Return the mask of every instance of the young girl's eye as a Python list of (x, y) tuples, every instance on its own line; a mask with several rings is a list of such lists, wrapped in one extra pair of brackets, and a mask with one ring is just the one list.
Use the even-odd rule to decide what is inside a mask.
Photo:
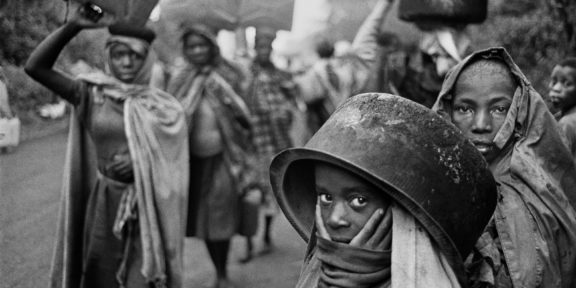
[(508, 107), (506, 106), (498, 106), (493, 109), (493, 112), (500, 114), (507, 114), (508, 110)]
[(367, 205), (367, 201), (368, 202), (366, 198), (361, 196), (358, 196), (353, 198), (350, 205), (354, 208), (361, 208)]
[(469, 113), (471, 112), (471, 108), (469, 106), (463, 105), (458, 105), (454, 107), (457, 112), (464, 113)]
[(321, 204), (330, 204), (332, 201), (332, 196), (329, 194), (324, 193), (320, 193), (319, 195), (318, 193), (318, 197)]

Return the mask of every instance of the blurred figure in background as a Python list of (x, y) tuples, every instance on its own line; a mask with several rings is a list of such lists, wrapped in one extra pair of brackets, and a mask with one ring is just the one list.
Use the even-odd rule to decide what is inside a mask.
[(383, 32), (378, 35), (378, 44), (380, 48), (378, 55), (377, 63), (374, 68), (367, 90), (371, 91), (389, 93), (396, 95), (400, 95), (398, 88), (406, 74), (406, 69), (409, 59), (408, 52), (396, 34), (389, 32)]
[(553, 106), (557, 110), (556, 118), (562, 131), (563, 131), (568, 141), (567, 144), (571, 151), (574, 160), (576, 160), (576, 58), (571, 57), (565, 59), (553, 68), (549, 85), (549, 96)]
[(371, 73), (375, 64), (378, 48), (377, 39), (381, 25), (384, 21), (392, 7), (393, 0), (380, 0), (359, 29), (352, 45), (352, 52), (340, 57), (331, 58), (335, 48), (326, 42), (321, 42), (317, 49), (320, 59), (310, 70), (295, 79), (304, 99), (311, 109), (312, 116), (311, 131), (315, 132), (343, 101), (350, 96), (366, 90)]
[[(273, 156), (279, 152), (292, 146), (292, 141), (290, 133), (295, 107), (294, 102), (296, 95), (296, 87), (290, 74), (277, 68), (271, 60), (272, 44), (276, 37), (276, 32), (273, 28), (261, 27), (256, 29), (255, 42), (255, 56), (250, 65), (250, 80), (245, 99), (252, 114), (253, 130), (253, 143), (258, 160), (259, 186), (263, 194), (262, 211), (264, 215), (264, 229), (263, 239), (264, 247), (262, 252), (268, 252), (272, 249), (273, 243), (271, 237), (272, 222), (274, 217), (278, 212), (278, 208), (274, 198), (273, 198), (269, 181), (268, 169)], [(242, 261), (250, 261), (253, 244), (248, 235), (248, 247), (246, 256)]]
[(168, 92), (174, 95), (182, 104), (188, 121), (191, 171), (190, 178), (191, 182), (187, 236), (195, 236), (204, 239), (210, 256), (216, 269), (217, 277), (216, 287), (231, 287), (227, 275), (227, 261), (231, 238), (237, 232), (239, 215), (238, 207), (241, 193), (246, 182), (246, 175), (253, 169), (246, 167), (251, 144), (250, 138), (250, 113), (244, 101), (239, 94), (243, 75), (240, 70), (221, 57), (214, 33), (209, 27), (200, 24), (196, 24), (190, 27), (186, 27), (181, 39), (184, 57), (187, 62), (175, 72), (168, 84)]
[(470, 41), (464, 31), (446, 27), (432, 30), (425, 30), (419, 44), (418, 51), (409, 54), (406, 67), (403, 71), (404, 75), (400, 75), (399, 85), (397, 86), (399, 95), (423, 105), (429, 108), (433, 105), (441, 88), (443, 79), (447, 72), (467, 55), (469, 51)]

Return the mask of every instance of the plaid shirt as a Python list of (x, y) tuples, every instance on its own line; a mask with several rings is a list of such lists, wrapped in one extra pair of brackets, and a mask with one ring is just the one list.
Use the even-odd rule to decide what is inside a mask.
[(270, 158), (275, 154), (282, 150), (292, 146), (292, 142), (289, 134), (292, 122), (292, 112), (293, 106), (291, 102), (292, 93), (295, 87), (289, 74), (278, 69), (273, 66), (269, 67), (263, 67), (255, 63), (251, 66), (252, 77), (249, 89), (247, 95), (247, 103), (252, 114), (253, 128), (253, 142), (257, 154), (266, 158)]

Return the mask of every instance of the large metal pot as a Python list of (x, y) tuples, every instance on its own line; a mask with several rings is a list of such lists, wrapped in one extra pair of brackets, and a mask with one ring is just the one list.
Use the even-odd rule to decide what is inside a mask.
[(433, 238), (459, 275), (464, 275), (462, 261), (471, 251), (476, 241), (483, 231), (494, 211), (497, 197), (496, 183), (482, 156), (468, 139), (453, 125), (425, 107), (400, 97), (387, 94), (362, 94), (350, 99), (341, 106), (335, 112), (304, 147), (285, 150), (276, 156), (271, 165), (271, 183), (280, 206), (291, 223), (307, 242), (313, 230), (316, 199), (313, 162), (322, 161), (343, 167), (388, 192), (390, 197), (412, 214)]

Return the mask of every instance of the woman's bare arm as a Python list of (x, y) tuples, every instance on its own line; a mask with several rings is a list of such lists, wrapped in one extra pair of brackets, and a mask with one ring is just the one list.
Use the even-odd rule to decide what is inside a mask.
[(53, 69), (54, 64), (65, 45), (81, 31), (81, 27), (72, 22), (69, 22), (51, 34), (44, 40), (40, 44), (33, 52), (27, 62), (25, 68), (26, 73), (34, 79), (59, 95), (67, 101), (74, 103), (75, 81), (62, 73)]
[(69, 77), (53, 68), (54, 64), (65, 45), (83, 29), (103, 27), (110, 23), (110, 18), (104, 19), (94, 22), (86, 17), (83, 8), (80, 7), (70, 21), (52, 33), (45, 39), (40, 44), (32, 53), (26, 64), (25, 69), (26, 73), (34, 79), (56, 93), (69, 102), (74, 103), (75, 89), (75, 81)]

